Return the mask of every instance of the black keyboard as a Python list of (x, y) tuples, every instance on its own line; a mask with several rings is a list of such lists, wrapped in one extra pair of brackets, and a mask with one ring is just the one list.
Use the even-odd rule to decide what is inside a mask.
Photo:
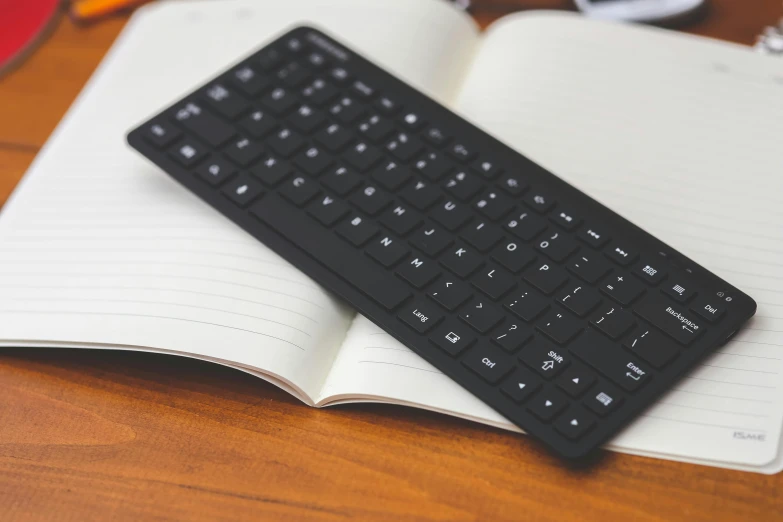
[(565, 457), (578, 458), (591, 452), (675, 384), (676, 380), (729, 338), (756, 310), (755, 302), (745, 294), (320, 31), (300, 26), (237, 64), (128, 134), (129, 143), (179, 182), (356, 309), (500, 413)]

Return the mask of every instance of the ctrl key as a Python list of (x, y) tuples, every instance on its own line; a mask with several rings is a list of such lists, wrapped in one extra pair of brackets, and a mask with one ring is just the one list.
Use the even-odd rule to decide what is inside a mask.
[(463, 364), (491, 384), (496, 384), (507, 374), (514, 368), (511, 358), (507, 356), (497, 349), (488, 345), (479, 345), (470, 351), (463, 360)]
[(418, 332), (423, 334), (433, 328), (444, 316), (431, 304), (425, 301), (417, 301), (407, 306), (397, 315), (399, 319)]

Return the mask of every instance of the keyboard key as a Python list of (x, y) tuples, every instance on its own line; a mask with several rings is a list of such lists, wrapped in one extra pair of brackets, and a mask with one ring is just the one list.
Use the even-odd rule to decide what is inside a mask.
[(375, 89), (363, 81), (359, 80), (355, 80), (352, 85), (352, 90), (358, 97), (367, 99), (372, 97), (375, 93)]
[(478, 345), (470, 350), (463, 360), (463, 364), (468, 368), (473, 371), (490, 384), (496, 384), (514, 368), (512, 359), (495, 348), (487, 345)]
[(494, 266), (491, 265), (483, 268), (473, 279), (472, 284), (493, 300), (497, 300), (512, 290), (516, 285), (512, 276), (506, 272)]
[(511, 199), (499, 191), (492, 190), (486, 193), (475, 203), (474, 207), (481, 213), (490, 219), (496, 221), (503, 217), (511, 211), (514, 205)]
[(598, 249), (602, 248), (605, 244), (609, 242), (610, 238), (602, 231), (589, 226), (585, 226), (577, 233), (577, 238), (593, 248)]
[(250, 172), (267, 186), (272, 187), (276, 186), (293, 172), (292, 168), (289, 163), (270, 156), (261, 161), (259, 164), (252, 168)]
[(433, 257), (438, 255), (446, 248), (452, 244), (452, 240), (450, 235), (444, 231), (430, 224), (425, 224), (419, 228), (411, 237), (409, 241), (415, 247), (421, 250), (427, 255)]
[(485, 300), (477, 298), (474, 299), (465, 306), (459, 316), (464, 321), (480, 333), (486, 333), (499, 323), (503, 319), (503, 315), (496, 307)]
[(236, 133), (234, 127), (225, 122), (221, 119), (203, 110), (197, 103), (189, 102), (182, 108), (175, 112), (175, 119), (184, 127), (206, 143), (213, 147), (220, 147), (230, 140)]
[(581, 396), (596, 382), (596, 378), (590, 370), (581, 364), (573, 363), (557, 378), (556, 384), (570, 396), (576, 398)]
[(678, 302), (683, 303), (687, 302), (697, 294), (692, 285), (680, 280), (682, 279), (678, 277), (668, 283), (662, 288), (662, 292)]
[(561, 348), (540, 336), (536, 335), (533, 340), (524, 347), (520, 354), (520, 360), (545, 378), (551, 378), (557, 375), (569, 365), (571, 361), (570, 356)]
[(503, 237), (502, 232), (496, 227), (484, 221), (475, 221), (459, 235), (463, 239), (469, 244), (481, 252), (486, 252), (493, 248)]
[(356, 247), (362, 246), (374, 236), (378, 233), (378, 227), (366, 221), (361, 216), (353, 216), (342, 222), (336, 229), (337, 233)]
[(309, 134), (326, 122), (326, 118), (324, 113), (307, 105), (302, 105), (287, 119), (291, 124), (300, 131), (304, 133)]
[(552, 221), (567, 231), (573, 231), (581, 222), (581, 218), (573, 215), (570, 211), (564, 210), (555, 210), (550, 216), (550, 220)]
[(612, 386), (603, 382), (601, 382), (584, 398), (584, 404), (592, 411), (600, 416), (604, 417), (613, 411), (622, 404), (623, 398), (620, 392)]
[(547, 263), (534, 264), (525, 274), (524, 279), (536, 288), (545, 294), (550, 295), (565, 284), (568, 280), (566, 273), (560, 268)]
[(426, 130), (423, 134), (424, 139), (432, 145), (440, 147), (446, 144), (449, 141), (449, 137), (440, 127), (432, 126)]
[(464, 205), (448, 199), (446, 202), (438, 205), (430, 212), (430, 217), (449, 231), (456, 231), (468, 222), (472, 216), (470, 209)]
[(501, 188), (510, 195), (516, 197), (522, 194), (528, 188), (528, 184), (519, 176), (513, 173), (508, 173), (503, 176), (498, 183)]
[(518, 404), (520, 404), (527, 400), (533, 393), (541, 387), (541, 379), (525, 368), (518, 368), (506, 379), (501, 387), (501, 391)]
[(466, 278), (478, 269), (483, 263), (483, 257), (469, 248), (458, 244), (452, 247), (440, 259), (441, 264), (454, 273), (459, 277)]
[(240, 138), (225, 149), (226, 156), (236, 164), (245, 167), (249, 166), (261, 158), (264, 152), (263, 146), (259, 143), (246, 138)]
[(419, 333), (425, 333), (432, 329), (443, 318), (443, 314), (438, 311), (433, 305), (424, 301), (416, 301), (416, 302), (403, 308), (398, 315), (401, 320)]
[(424, 126), (426, 122), (421, 116), (418, 112), (412, 111), (406, 111), (400, 119), (400, 122), (403, 127), (409, 130), (414, 131), (418, 130)]
[(621, 266), (627, 266), (633, 263), (638, 257), (638, 253), (635, 251), (630, 249), (624, 245), (615, 243), (605, 250), (606, 256)]
[(543, 253), (556, 262), (561, 263), (573, 253), (577, 250), (578, 246), (572, 239), (564, 234), (551, 228), (535, 245), (536, 250)]
[(350, 201), (361, 210), (372, 216), (376, 215), (388, 206), (391, 202), (391, 198), (385, 193), (373, 185), (368, 185), (363, 188), (352, 195)]
[(679, 350), (675, 343), (655, 330), (644, 327), (638, 330), (627, 339), (623, 344), (627, 349), (635, 353), (654, 367), (658, 369), (662, 368), (678, 355)]
[(596, 424), (594, 419), (586, 412), (580, 408), (574, 407), (559, 417), (553, 424), (555, 430), (570, 440), (577, 440), (585, 434)]
[(375, 143), (385, 140), (394, 130), (394, 126), (387, 120), (375, 114), (371, 116), (360, 124), (358, 127), (359, 132), (368, 139)]
[(680, 306), (672, 304), (660, 294), (651, 293), (633, 307), (635, 313), (683, 345), (688, 347), (704, 330), (701, 321), (696, 320), (695, 316)]
[(690, 307), (691, 310), (704, 319), (711, 323), (717, 323), (724, 314), (726, 310), (725, 301), (716, 297), (701, 297), (693, 302)]
[(271, 82), (264, 76), (260, 74), (250, 65), (244, 65), (234, 70), (231, 76), (231, 84), (236, 87), (245, 95), (252, 98), (257, 96), (269, 87)]
[(496, 261), (504, 267), (514, 273), (518, 273), (533, 262), (536, 258), (535, 254), (526, 246), (521, 244), (517, 241), (511, 241), (503, 242), (494, 249), (491, 254), (492, 259)]
[(432, 261), (414, 256), (409, 262), (402, 264), (396, 273), (414, 287), (420, 289), (432, 282), (441, 273), (436, 264)]
[(626, 306), (630, 304), (641, 296), (645, 291), (644, 286), (636, 279), (625, 273), (620, 273), (611, 275), (604, 279), (599, 287), (601, 292), (607, 295), (620, 304)]
[(528, 405), (528, 410), (541, 420), (546, 422), (551, 420), (567, 407), (569, 402), (567, 396), (553, 387), (548, 386), (536, 394), (530, 401)]
[(469, 162), (476, 157), (476, 153), (471, 147), (467, 145), (463, 142), (458, 142), (448, 148), (448, 154), (452, 157), (461, 162), (465, 163)]
[(246, 207), (257, 198), (263, 194), (262, 185), (247, 174), (243, 173), (222, 188), (221, 192), (236, 205), (242, 208)]
[(371, 173), (371, 177), (381, 185), (388, 190), (393, 191), (397, 190), (412, 178), (412, 174), (409, 169), (393, 161), (390, 161), (382, 163), (374, 168)]
[(445, 190), (461, 201), (467, 202), (480, 192), (484, 185), (478, 176), (464, 171), (459, 171), (449, 177), (443, 185)]
[(348, 82), (351, 78), (351, 74), (347, 70), (342, 67), (334, 67), (329, 73), (329, 75), (334, 82), (342, 85)]
[(616, 340), (620, 338), (634, 326), (636, 322), (632, 314), (610, 305), (600, 310), (599, 312), (590, 323), (610, 338)]
[(181, 136), (181, 132), (167, 123), (156, 121), (145, 126), (144, 137), (151, 143), (159, 148), (163, 148), (168, 146)]
[(311, 203), (308, 208), (308, 213), (314, 217), (324, 225), (330, 227), (342, 219), (349, 211), (348, 207), (343, 202), (334, 200), (331, 196), (322, 196)]
[(256, 139), (261, 139), (273, 131), (277, 127), (277, 123), (274, 118), (262, 110), (255, 110), (240, 120), (239, 124), (247, 134)]
[(419, 210), (425, 210), (437, 202), (441, 196), (440, 190), (435, 186), (421, 180), (416, 180), (407, 186), (400, 194), (403, 199)]
[(569, 310), (580, 317), (584, 317), (601, 303), (601, 299), (597, 292), (588, 287), (584, 287), (579, 283), (571, 285), (560, 294), (558, 301)]
[(277, 80), (281, 81), (289, 87), (297, 87), (302, 85), (309, 80), (311, 76), (307, 69), (297, 62), (290, 62), (280, 69), (276, 74)]
[[(343, 166), (339, 166), (330, 170), (321, 178), (321, 182), (328, 188), (341, 196), (345, 196), (355, 189), (362, 181), (364, 177)], [(374, 188), (369, 196), (363, 196), (368, 199), (376, 194)], [(373, 201), (376, 202), (378, 198)]]
[(568, 262), (567, 269), (584, 281), (588, 283), (593, 284), (603, 277), (612, 270), (611, 265), (597, 253), (589, 252), (583, 249), (578, 256)]
[(549, 300), (538, 294), (531, 289), (523, 288), (522, 290), (518, 290), (509, 298), (505, 301), (505, 307), (517, 316), (525, 321), (530, 322), (534, 320), (549, 308)]
[(554, 207), (555, 203), (551, 197), (543, 192), (536, 190), (532, 190), (524, 197), (523, 201), (531, 208), (537, 212), (544, 214), (546, 213)]
[(385, 145), (386, 150), (392, 154), (398, 159), (406, 162), (411, 160), (415, 156), (423, 150), (423, 144), (417, 137), (404, 133), (398, 133), (391, 138)]
[(536, 328), (558, 344), (564, 344), (568, 342), (582, 331), (582, 322), (577, 319), (563, 310), (555, 308), (538, 321)]
[(476, 338), (469, 329), (468, 326), (457, 322), (452, 319), (448, 319), (436, 329), (430, 337), (430, 341), (443, 350), (453, 356), (457, 356), (474, 343)]
[(473, 162), (472, 166), (474, 170), (482, 175), (486, 179), (494, 179), (504, 170), (491, 160), (484, 158), (479, 158)]
[(524, 241), (530, 241), (546, 229), (546, 221), (542, 218), (530, 212), (518, 212), (510, 219), (506, 221), (505, 229)]
[(661, 268), (662, 263), (655, 262), (651, 265), (643, 261), (636, 266), (632, 273), (644, 281), (651, 285), (656, 285), (662, 281), (666, 276), (666, 271)]
[(505, 323), (493, 337), (493, 342), (509, 353), (513, 353), (519, 350), (526, 343), (532, 339), (533, 335), (532, 330), (528, 327), (522, 324), (516, 323)]
[(236, 173), (236, 168), (223, 159), (213, 157), (198, 167), (195, 172), (202, 179), (206, 181), (213, 186), (218, 186)]
[(342, 158), (361, 172), (365, 172), (383, 158), (380, 152), (375, 146), (363, 141), (361, 141), (347, 149)]
[(281, 116), (293, 109), (297, 102), (297, 100), (295, 96), (287, 90), (281, 87), (279, 87), (274, 89), (268, 94), (262, 98), (261, 103), (273, 114), (277, 116)]
[(322, 145), (329, 151), (336, 152), (346, 147), (354, 139), (351, 133), (340, 125), (335, 123), (328, 126), (315, 134), (314, 138), (316, 142)]
[(421, 217), (414, 211), (401, 205), (397, 205), (392, 207), (381, 215), (380, 222), (394, 232), (400, 235), (406, 235), (421, 223)]
[(347, 96), (341, 98), (328, 109), (329, 113), (343, 123), (347, 124), (353, 122), (365, 114), (366, 114), (366, 108), (352, 98)]
[(451, 278), (447, 276), (438, 280), (428, 292), (428, 296), (445, 308), (450, 311), (454, 311), (464, 303), (471, 295), (470, 289), (467, 285), (455, 278)]
[(290, 157), (300, 149), (304, 144), (304, 140), (299, 134), (288, 128), (282, 128), (271, 136), (266, 142), (269, 147), (282, 157)]
[(319, 193), (319, 189), (316, 183), (302, 176), (298, 176), (289, 182), (283, 184), (279, 193), (292, 203), (300, 207), (304, 206), (308, 202)]
[(395, 102), (392, 98), (385, 96), (380, 96), (376, 101), (374, 105), (376, 109), (377, 109), (382, 113), (389, 116), (395, 114), (400, 108), (397, 102)]
[(302, 98), (309, 101), (315, 105), (322, 106), (330, 102), (339, 95), (339, 91), (333, 86), (326, 82), (321, 78), (317, 78), (302, 89), (301, 94)]
[(407, 255), (409, 251), (403, 243), (385, 235), (381, 235), (380, 238), (371, 242), (366, 251), (369, 256), (377, 261), (383, 266), (388, 268), (394, 265)]
[(329, 166), (333, 163), (332, 158), (325, 152), (317, 147), (310, 147), (301, 151), (293, 160), (294, 164), (306, 173), (312, 176), (318, 176)]
[(235, 119), (250, 109), (250, 105), (240, 96), (232, 91), (223, 84), (217, 83), (208, 87), (204, 92), (205, 100), (219, 113), (223, 116), (231, 120)]
[(279, 66), (282, 59), (281, 53), (276, 49), (263, 49), (256, 58), (256, 64), (260, 67), (262, 71), (269, 71)]
[(635, 391), (645, 384), (652, 376), (645, 363), (635, 356), (629, 354), (614, 343), (594, 332), (588, 331), (573, 342), (569, 348), (572, 354), (594, 368), (627, 391)]
[(172, 148), (170, 155), (179, 163), (185, 167), (190, 167), (194, 166), (207, 156), (207, 148), (194, 140), (185, 137), (179, 144)]
[(414, 169), (431, 181), (436, 182), (452, 170), (452, 163), (439, 153), (435, 152), (430, 152), (414, 163)]

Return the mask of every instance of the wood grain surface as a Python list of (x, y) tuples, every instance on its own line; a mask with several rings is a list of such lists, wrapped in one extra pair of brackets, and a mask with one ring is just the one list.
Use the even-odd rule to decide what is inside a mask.
[[(285, 520), (560, 521), (583, 520), (624, 521), (766, 521), (783, 520), (783, 475), (768, 476), (606, 453), (588, 468), (568, 468), (523, 437), (440, 415), (399, 407), (374, 405), (346, 406), (321, 410), (309, 408), (273, 386), (246, 374), (207, 363), (160, 355), (56, 349), (4, 349), (0, 351), (0, 517), (1, 521), (226, 520)], [(24, 64), (0, 79), (0, 199), (4, 202), (124, 24), (124, 14), (84, 28), (63, 19), (48, 40)], [(704, 17), (680, 29), (751, 45), (757, 33), (783, 14), (780, 0), (714, 0)], [(513, 10), (528, 8), (571, 9), (569, 0), (476, 0), (474, 14), (482, 25)]]

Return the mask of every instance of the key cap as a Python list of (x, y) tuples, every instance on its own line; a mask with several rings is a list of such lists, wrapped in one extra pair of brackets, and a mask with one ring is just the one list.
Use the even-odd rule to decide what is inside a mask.
[(662, 269), (661, 264), (654, 261), (652, 265), (644, 261), (636, 265), (632, 273), (650, 285), (656, 285), (662, 281), (666, 276), (666, 271)]
[(524, 274), (524, 279), (536, 288), (545, 294), (550, 295), (565, 284), (568, 280), (566, 273), (560, 268), (547, 263), (535, 264), (535, 265)]
[(214, 157), (212, 157), (196, 169), (196, 174), (202, 179), (206, 181), (213, 186), (218, 186), (236, 173), (236, 168), (224, 160)]
[(264, 71), (269, 71), (279, 66), (283, 57), (278, 49), (264, 49), (259, 55), (256, 62), (259, 67)]
[(448, 154), (455, 159), (464, 163), (468, 163), (469, 162), (476, 157), (476, 152), (469, 146), (462, 142), (458, 142), (448, 148)]
[(577, 234), (577, 238), (593, 248), (600, 249), (611, 239), (602, 231), (590, 226), (584, 226)]
[(429, 338), (431, 342), (446, 352), (453, 356), (457, 356), (474, 343), (476, 338), (469, 329), (467, 325), (462, 324), (452, 319), (448, 319), (437, 328)]
[(400, 119), (400, 122), (404, 128), (413, 131), (419, 130), (421, 128), (427, 123), (421, 116), (419, 112), (413, 111), (406, 111)]
[(245, 167), (249, 166), (262, 157), (264, 150), (261, 144), (243, 137), (233, 142), (225, 149), (225, 153), (228, 158), (238, 165)]
[(387, 115), (392, 115), (396, 113), (400, 108), (399, 104), (391, 98), (387, 96), (380, 96), (376, 101), (374, 106), (381, 112)]
[(541, 391), (536, 394), (530, 401), (528, 406), (528, 410), (541, 420), (546, 422), (552, 419), (567, 407), (569, 402), (567, 397), (561, 392), (551, 386), (547, 386)]
[(477, 270), (483, 263), (482, 257), (471, 249), (462, 245), (457, 244), (441, 256), (440, 263), (459, 277), (465, 278)]
[(514, 273), (518, 273), (533, 262), (537, 258), (530, 248), (521, 244), (515, 240), (503, 242), (494, 249), (491, 254), (491, 258), (509, 270)]
[(257, 72), (252, 65), (243, 65), (232, 72), (231, 79), (232, 85), (238, 88), (242, 93), (251, 98), (258, 96), (263, 91), (269, 87), (271, 82), (265, 77)]
[(293, 171), (289, 163), (270, 156), (266, 158), (250, 170), (251, 174), (256, 177), (269, 187), (274, 187), (290, 175)]
[(596, 382), (596, 378), (590, 370), (584, 366), (578, 363), (572, 363), (557, 379), (556, 384), (570, 396), (574, 398), (578, 398), (582, 395)]
[(179, 142), (180, 143), (171, 149), (170, 156), (174, 158), (180, 164), (185, 167), (192, 167), (194, 166), (207, 156), (207, 148), (198, 142), (190, 138), (185, 138)]
[(362, 105), (351, 98), (346, 96), (341, 98), (328, 109), (329, 113), (343, 123), (351, 123), (366, 114), (366, 108)]
[(385, 140), (394, 131), (394, 127), (387, 119), (381, 118), (378, 114), (374, 114), (358, 125), (358, 129), (360, 133), (368, 139), (375, 143), (378, 143)]
[(638, 257), (638, 253), (635, 251), (630, 249), (626, 246), (618, 243), (614, 243), (608, 247), (605, 252), (606, 256), (621, 266), (627, 266), (633, 263)]
[(332, 197), (327, 195), (319, 198), (312, 202), (308, 208), (308, 213), (314, 217), (324, 225), (330, 227), (336, 223), (346, 215), (349, 211), (348, 207), (343, 202), (334, 200)]
[(612, 268), (610, 264), (598, 254), (583, 249), (578, 256), (568, 262), (567, 267), (569, 271), (588, 283), (593, 284), (610, 272)]
[(261, 103), (273, 114), (277, 116), (281, 116), (293, 109), (297, 102), (296, 97), (282, 86), (274, 89), (268, 94), (262, 98)]
[(679, 306), (675, 305), (659, 294), (650, 293), (642, 300), (634, 306), (634, 312), (657, 328), (683, 345), (688, 346), (701, 334), (704, 329), (701, 322), (695, 319), (694, 315)]
[(679, 276), (671, 279), (667, 285), (662, 288), (662, 292), (678, 302), (683, 303), (687, 302), (695, 296), (696, 292), (690, 284), (683, 282)]
[(301, 92), (302, 98), (309, 101), (318, 106), (322, 106), (330, 102), (338, 96), (339, 92), (335, 87), (329, 84), (319, 77), (310, 84), (303, 88)]
[(393, 161), (384, 162), (374, 168), (371, 172), (371, 177), (385, 188), (391, 191), (395, 191), (407, 182), (412, 178), (412, 173), (405, 167)]
[(535, 335), (533, 340), (524, 347), (521, 352), (519, 358), (522, 362), (542, 376), (546, 378), (551, 378), (557, 375), (569, 365), (571, 361), (570, 356), (562, 349), (539, 335)]
[(662, 368), (678, 355), (679, 350), (675, 343), (655, 330), (644, 327), (639, 329), (627, 339), (623, 344), (626, 348), (635, 353), (654, 367), (658, 369)]
[(506, 221), (505, 229), (524, 241), (529, 241), (545, 230), (546, 224), (544, 219), (530, 212), (516, 212), (512, 218)]
[(452, 163), (439, 153), (435, 152), (430, 152), (425, 155), (414, 163), (414, 169), (431, 181), (436, 182), (452, 170)]
[(594, 368), (627, 391), (635, 391), (645, 384), (652, 376), (646, 365), (637, 356), (629, 354), (614, 343), (592, 331), (587, 331), (570, 345), (570, 350), (572, 354)]
[(554, 200), (547, 194), (541, 191), (533, 189), (524, 197), (523, 201), (531, 208), (537, 212), (543, 214), (547, 213), (555, 204)]
[(400, 235), (406, 235), (421, 223), (421, 218), (416, 212), (402, 205), (397, 205), (392, 207), (381, 215), (380, 223), (389, 228), (394, 232)]
[(339, 151), (346, 147), (353, 139), (352, 134), (340, 125), (335, 123), (328, 126), (315, 134), (314, 138), (316, 142), (322, 145), (328, 150), (335, 152)]
[(239, 125), (248, 135), (256, 139), (261, 139), (273, 131), (277, 127), (277, 123), (272, 116), (265, 111), (261, 110), (255, 110), (240, 120)]
[(155, 122), (148, 124), (145, 128), (143, 135), (145, 139), (157, 147), (162, 148), (169, 146), (181, 136), (181, 132), (168, 123), (161, 121), (155, 121)]
[(220, 83), (215, 83), (208, 87), (204, 92), (204, 98), (215, 110), (228, 119), (233, 120), (250, 109), (250, 105), (243, 99)]
[(429, 331), (443, 318), (443, 314), (438, 311), (432, 304), (420, 300), (403, 308), (398, 315), (398, 318), (419, 333), (423, 334)]
[(614, 275), (614, 274), (604, 279), (599, 287), (601, 292), (607, 295), (620, 304), (626, 306), (630, 304), (642, 295), (645, 291), (644, 286), (635, 279), (625, 273), (621, 273)]
[(601, 299), (597, 292), (590, 288), (581, 285), (581, 283), (577, 283), (571, 285), (559, 294), (558, 301), (569, 310), (574, 313), (579, 317), (585, 317), (601, 303)]
[(193, 102), (188, 102), (185, 106), (175, 112), (175, 119), (184, 127), (190, 131), (209, 145), (216, 148), (222, 146), (227, 142), (236, 134), (233, 127), (224, 122), (222, 119), (205, 111), (197, 104)]
[(506, 300), (505, 307), (517, 316), (527, 322), (531, 322), (549, 308), (549, 300), (541, 296), (531, 289), (523, 286), (522, 290), (517, 290), (511, 297)]
[(584, 400), (584, 404), (592, 411), (600, 416), (604, 417), (613, 411), (622, 404), (623, 400), (622, 394), (615, 387), (603, 382), (599, 382), (599, 384), (588, 394)]
[(611, 339), (616, 340), (620, 338), (634, 326), (636, 322), (634, 318), (630, 313), (610, 305), (603, 308), (589, 323), (605, 334)]
[(423, 134), (423, 136), (426, 141), (435, 146), (440, 147), (444, 145), (449, 141), (449, 137), (440, 127), (434, 126), (430, 126)]
[(494, 384), (498, 382), (514, 368), (511, 358), (501, 352), (497, 349), (488, 345), (482, 345), (480, 344), (470, 350), (463, 360), (463, 364), (468, 368), (477, 374), (490, 384)]
[(367, 99), (372, 97), (375, 93), (375, 88), (360, 80), (355, 80), (352, 85), (352, 89), (355, 94), (361, 98)]
[(517, 285), (510, 274), (495, 266), (489, 265), (479, 272), (473, 279), (472, 284), (492, 299), (497, 300), (512, 290)]
[(450, 311), (454, 311), (464, 303), (471, 295), (469, 287), (458, 280), (446, 276), (435, 283), (428, 292), (428, 296), (445, 308)]
[(361, 210), (372, 216), (376, 215), (384, 209), (391, 203), (391, 199), (387, 194), (380, 190), (376, 186), (368, 185), (354, 194), (350, 197), (350, 201)]
[(346, 196), (362, 182), (363, 177), (352, 170), (342, 166), (338, 166), (331, 169), (321, 178), (321, 182), (328, 188), (332, 190), (340, 196)]
[(430, 217), (449, 231), (456, 231), (464, 225), (471, 219), (472, 215), (471, 211), (465, 206), (452, 200), (447, 200), (446, 202), (438, 205), (430, 212)]
[(482, 188), (484, 184), (478, 176), (464, 171), (458, 171), (447, 179), (443, 186), (445, 190), (461, 201), (466, 202), (473, 198)]
[(363, 246), (368, 241), (378, 233), (378, 227), (365, 221), (361, 216), (354, 216), (340, 223), (336, 229), (337, 234), (347, 240), (352, 244), (357, 247)]
[(536, 250), (543, 253), (556, 262), (561, 263), (578, 249), (577, 244), (570, 238), (564, 234), (553, 229), (549, 229), (535, 245)]
[(400, 194), (404, 200), (419, 210), (425, 210), (437, 202), (441, 197), (440, 190), (435, 186), (421, 180), (415, 180), (406, 187)]
[(304, 144), (304, 140), (299, 134), (288, 128), (282, 128), (267, 139), (266, 144), (278, 154), (283, 157), (290, 157), (300, 149)]
[(345, 68), (341, 67), (334, 67), (329, 73), (329, 75), (334, 82), (344, 86), (351, 78), (351, 75)]
[(464, 321), (480, 333), (486, 333), (499, 323), (503, 318), (503, 314), (494, 306), (487, 301), (479, 298), (474, 299), (465, 306), (459, 316)]
[(427, 255), (434, 257), (441, 253), (443, 250), (452, 244), (451, 236), (441, 229), (438, 228), (429, 223), (425, 223), (423, 226), (419, 227), (415, 233), (411, 237), (409, 241), (415, 247), (421, 250)]
[(414, 287), (420, 289), (427, 285), (440, 275), (440, 271), (434, 262), (414, 256), (410, 261), (402, 264), (396, 273)]
[(513, 353), (519, 350), (526, 343), (531, 340), (533, 336), (532, 331), (526, 326), (518, 323), (508, 322), (500, 327), (498, 332), (493, 337), (493, 342), (509, 353)]
[(365, 172), (382, 159), (380, 151), (374, 146), (364, 141), (360, 141), (348, 148), (343, 155), (344, 160), (361, 172)]
[(300, 64), (296, 62), (290, 62), (282, 68), (276, 73), (276, 78), (285, 84), (290, 87), (297, 87), (302, 85), (310, 79), (311, 77), (310, 73)]
[(247, 174), (243, 173), (223, 187), (221, 193), (236, 205), (242, 208), (246, 207), (252, 202), (263, 194), (262, 185)]
[(537, 390), (541, 387), (541, 380), (527, 369), (520, 367), (515, 370), (505, 381), (500, 390), (518, 404), (522, 403), (526, 400)]
[(573, 407), (558, 418), (553, 424), (555, 430), (570, 440), (577, 440), (583, 436), (595, 425), (595, 421), (589, 414), (579, 407)]
[(298, 154), (293, 160), (294, 164), (306, 173), (312, 176), (319, 176), (326, 168), (332, 164), (332, 158), (322, 150), (317, 147), (309, 147)]
[(479, 158), (473, 162), (472, 167), (475, 171), (479, 173), (486, 179), (495, 179), (504, 170), (491, 160), (487, 158)]
[(300, 131), (308, 135), (327, 121), (324, 113), (308, 105), (304, 104), (299, 107), (289, 118), (288, 121), (296, 128)]
[(501, 192), (494, 190), (489, 190), (473, 205), (478, 211), (493, 221), (499, 220), (511, 211), (514, 205), (512, 200)]
[(280, 190), (280, 194), (292, 203), (300, 207), (304, 206), (308, 202), (320, 192), (316, 183), (302, 176), (298, 176), (289, 182), (283, 184)]
[(692, 303), (690, 307), (696, 314), (711, 323), (717, 322), (724, 314), (726, 310), (724, 301), (716, 297), (701, 297)]
[(582, 323), (571, 315), (561, 309), (555, 308), (538, 321), (536, 328), (558, 344), (565, 344), (575, 337), (578, 333), (582, 331)]
[(503, 238), (503, 234), (498, 228), (491, 225), (484, 221), (474, 222), (466, 229), (459, 236), (469, 244), (481, 252), (487, 252), (499, 242)]
[(581, 219), (570, 212), (571, 211), (560, 209), (554, 211), (550, 216), (550, 220), (564, 229), (568, 231), (572, 231), (581, 223)]
[(323, 228), (276, 194), (268, 194), (257, 204), (251, 207), (251, 213), (282, 236), (296, 245), (304, 252), (310, 253), (313, 259), (344, 279), (350, 285), (366, 295), (389, 311), (394, 310), (410, 297), (411, 293), (404, 285), (400, 285), (398, 280), (383, 269), (367, 262), (365, 257), (348, 245), (332, 239), (334, 237), (323, 233)]
[(408, 250), (403, 243), (388, 236), (381, 234), (380, 239), (372, 241), (366, 251), (369, 256), (377, 261), (386, 268), (393, 266), (408, 254)]
[(385, 145), (386, 150), (392, 154), (398, 159), (405, 162), (409, 161), (423, 149), (423, 143), (416, 137), (403, 132), (393, 135), (391, 139)]
[(511, 196), (516, 197), (522, 194), (529, 186), (521, 177), (514, 173), (508, 173), (501, 177), (500, 181), (498, 183), (501, 188)]

